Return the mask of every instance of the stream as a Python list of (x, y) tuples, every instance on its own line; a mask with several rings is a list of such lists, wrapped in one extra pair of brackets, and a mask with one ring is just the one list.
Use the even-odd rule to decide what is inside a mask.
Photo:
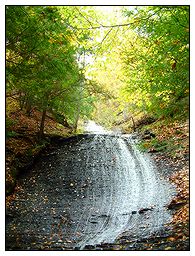
[(67, 140), (61, 141), (59, 146), (45, 151), (30, 172), (20, 180), (19, 188), (12, 203), (11, 211), (8, 215), (6, 226), (6, 250), (83, 250), (90, 246), (97, 246), (106, 243), (113, 243), (123, 232), (128, 232), (134, 241), (162, 232), (166, 223), (170, 221), (171, 216), (166, 206), (174, 195), (174, 188), (165, 179), (153, 163), (148, 154), (140, 152), (136, 146), (137, 140), (134, 135), (125, 135), (107, 130), (90, 120), (85, 126), (86, 134)]

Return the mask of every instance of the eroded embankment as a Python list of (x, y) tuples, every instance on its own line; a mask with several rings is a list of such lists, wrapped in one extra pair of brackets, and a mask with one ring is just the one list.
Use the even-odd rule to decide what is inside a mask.
[(44, 153), (39, 161), (30, 173), (22, 179), (8, 213), (6, 233), (7, 233), (6, 244), (7, 250), (14, 249), (32, 250), (55, 249), (63, 250), (70, 249), (82, 249), (89, 245), (96, 245), (102, 243), (112, 243), (122, 232), (129, 231), (132, 239), (136, 240), (162, 231), (165, 223), (171, 219), (166, 207), (174, 192), (173, 188), (167, 183), (154, 167), (147, 155), (141, 154), (135, 147), (134, 140), (130, 137), (103, 135), (90, 135), (62, 141), (58, 147), (51, 149)]

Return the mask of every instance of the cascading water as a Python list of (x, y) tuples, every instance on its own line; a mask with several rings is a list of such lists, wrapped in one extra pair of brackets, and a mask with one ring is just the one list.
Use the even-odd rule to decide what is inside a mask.
[[(86, 169), (90, 171), (92, 168), (91, 176), (94, 186), (89, 189), (93, 189), (93, 197), (94, 203), (93, 208), (97, 211), (90, 211), (86, 223), (86, 228), (81, 241), (76, 245), (82, 249), (87, 245), (94, 245), (102, 243), (111, 243), (122, 233), (126, 231), (130, 231), (132, 235), (137, 237), (146, 236), (153, 232), (158, 232), (169, 219), (170, 216), (165, 209), (165, 205), (170, 199), (172, 190), (171, 186), (160, 178), (154, 166), (147, 155), (137, 150), (135, 143), (131, 136), (125, 137), (116, 135), (115, 137), (113, 132), (104, 130), (101, 126), (97, 125), (93, 121), (89, 121), (85, 130), (96, 135), (88, 146), (88, 159), (90, 159), (90, 164), (86, 163)], [(149, 209), (149, 214), (139, 214), (140, 209)], [(90, 221), (91, 217), (97, 225), (94, 230), (91, 226)], [(93, 168), (91, 165), (93, 162)]]
[(102, 243), (111, 243), (124, 232), (135, 242), (139, 239), (162, 231), (165, 223), (169, 221), (170, 217), (165, 207), (171, 199), (173, 192), (171, 185), (162, 178), (151, 161), (148, 155), (140, 152), (136, 147), (136, 142), (131, 135), (126, 135), (106, 130), (90, 120), (86, 125), (86, 135), (80, 136), (64, 141), (41, 158), (26, 177), (20, 181), (21, 189), (16, 192), (12, 207), (15, 211), (6, 227), (7, 233), (7, 248), (27, 250), (32, 249), (38, 250), (47, 249), (82, 249), (90, 245), (95, 246)]

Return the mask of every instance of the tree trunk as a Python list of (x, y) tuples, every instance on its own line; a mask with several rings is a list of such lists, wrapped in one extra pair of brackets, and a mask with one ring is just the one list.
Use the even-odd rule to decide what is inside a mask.
[(80, 114), (80, 105), (79, 103), (78, 108), (76, 114), (74, 127), (73, 128), (73, 132), (76, 133), (78, 125), (79, 118)]
[(45, 108), (42, 113), (41, 124), (40, 125), (39, 136), (38, 134), (39, 139), (43, 138), (44, 132), (44, 126), (46, 115), (46, 110), (48, 109)]
[(133, 123), (133, 127), (134, 133), (136, 131), (135, 122), (134, 123), (134, 119), (131, 115), (131, 118)]
[(22, 95), (21, 91), (19, 94), (19, 100), (20, 110), (23, 110), (25, 103), (25, 99), (24, 95)]
[(69, 124), (66, 118), (64, 118), (64, 120), (63, 125), (68, 128), (72, 128)]
[(32, 107), (31, 105), (30, 102), (27, 102), (26, 107), (26, 113), (29, 118), (31, 113)]
[(75, 123), (73, 128), (73, 132), (76, 133), (78, 125), (79, 115), (79, 113), (76, 118)]

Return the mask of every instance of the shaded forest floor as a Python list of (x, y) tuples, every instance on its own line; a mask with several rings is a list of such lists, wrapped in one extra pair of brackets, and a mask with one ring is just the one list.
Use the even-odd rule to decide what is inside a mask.
[(188, 120), (186, 121), (175, 121), (171, 123), (163, 122), (157, 122), (149, 126), (156, 135), (155, 139), (153, 139), (151, 145), (149, 142), (149, 151), (155, 161), (158, 168), (162, 168), (162, 165), (167, 166), (168, 171), (166, 177), (171, 183), (175, 185), (177, 192), (177, 194), (168, 207), (173, 213), (173, 217), (170, 224), (173, 228), (172, 231), (171, 236), (166, 239), (167, 244), (165, 249), (170, 250), (189, 250), (189, 124)]
[[(158, 237), (153, 235), (144, 241), (137, 241), (136, 246), (136, 250), (189, 250), (189, 134), (188, 121), (176, 121), (172, 122), (165, 120), (161, 120), (150, 124), (145, 124), (138, 127), (139, 135), (141, 139), (139, 143), (139, 148), (148, 152), (154, 160), (158, 168), (162, 168), (166, 171), (165, 175), (169, 181), (175, 185), (177, 191), (177, 195), (167, 207), (173, 214), (172, 222), (167, 225), (168, 233), (166, 237), (158, 235)], [(9, 113), (9, 120), (12, 120), (7, 131), (6, 142), (6, 190), (7, 196), (6, 205), (9, 209), (9, 204), (14, 196), (14, 188), (17, 188), (16, 183), (19, 176), (31, 166), (40, 153), (50, 142), (49, 135), (42, 141), (37, 141), (37, 134), (39, 126), (39, 122), (41, 113), (34, 110), (28, 118), (22, 111)], [(58, 123), (48, 115), (45, 124), (45, 133), (51, 135), (70, 136), (71, 130)], [(134, 242), (129, 240), (128, 234), (122, 234), (115, 244), (109, 245), (103, 245), (99, 246), (99, 250), (135, 250)], [(89, 250), (98, 249), (88, 247)]]
[(9, 113), (7, 129), (6, 134), (6, 194), (11, 194), (13, 191), (16, 184), (16, 181), (19, 176), (32, 165), (34, 161), (45, 147), (50, 143), (50, 136), (63, 136), (68, 137), (71, 133), (71, 129), (55, 121), (49, 113), (46, 117), (45, 124), (45, 132), (46, 136), (42, 140), (38, 140), (38, 133), (40, 124), (41, 116), (41, 112), (35, 110), (31, 112), (30, 116), (27, 116), (23, 111), (20, 110)]

